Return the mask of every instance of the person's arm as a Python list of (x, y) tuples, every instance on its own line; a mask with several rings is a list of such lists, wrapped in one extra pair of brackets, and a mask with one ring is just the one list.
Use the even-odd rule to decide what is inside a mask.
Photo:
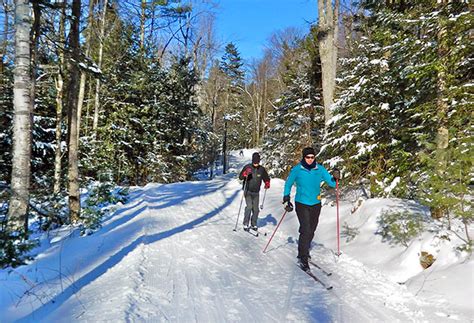
[(270, 187), (270, 178), (268, 174), (268, 173), (265, 168), (262, 167), (262, 178), (264, 182), (265, 185), (264, 186), (265, 189), (269, 189)]
[(289, 197), (291, 192), (291, 189), (296, 179), (297, 171), (297, 167), (293, 167), (291, 170), (289, 175), (285, 183), (283, 195), (284, 197), (287, 196)]
[(249, 174), (249, 173), (253, 172), (252, 171), (250, 167), (250, 165), (246, 165), (241, 171), (239, 175), (239, 179), (242, 180), (246, 179)]
[(270, 177), (269, 177), (268, 173), (264, 167), (262, 167), (262, 179), (265, 181), (270, 181)]
[(328, 171), (324, 167), (320, 165), (321, 168), (323, 181), (328, 184), (331, 188), (335, 188), (336, 186), (336, 181), (332, 175), (330, 175)]

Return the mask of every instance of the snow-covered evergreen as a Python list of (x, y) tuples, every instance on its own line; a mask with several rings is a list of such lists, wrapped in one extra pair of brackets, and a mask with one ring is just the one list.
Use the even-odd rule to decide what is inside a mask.
[[(354, 52), (348, 57), (341, 60), (340, 90), (335, 112), (324, 147), (323, 156), (334, 164), (346, 170), (347, 179), (358, 181), (362, 179), (369, 180), (372, 193), (381, 196), (428, 196), (435, 192), (440, 197), (457, 196), (459, 207), (462, 202), (461, 195), (449, 189), (449, 178), (456, 178), (452, 185), (461, 186), (460, 190), (466, 192), (472, 164), (455, 152), (461, 148), (471, 161), (473, 152), (466, 143), (471, 137), (466, 106), (472, 103), (472, 96), (469, 92), (470, 85), (466, 77), (467, 70), (460, 67), (466, 67), (470, 55), (468, 35), (472, 20), (467, 13), (465, 4), (448, 4), (442, 11), (436, 10), (428, 2), (410, 6), (410, 11), (396, 5), (389, 7), (367, 1), (364, 5), (371, 11), (361, 29), (365, 32), (360, 39)], [(430, 161), (436, 159), (436, 133), (441, 121), (438, 106), (438, 72), (440, 68), (445, 68), (449, 95), (443, 98), (447, 104), (446, 123), (449, 128), (449, 167), (441, 178), (435, 172), (435, 165)], [(453, 48), (450, 53), (440, 54), (440, 45), (437, 36), (443, 24), (447, 24), (446, 48)], [(439, 200), (433, 206), (449, 208), (446, 203)]]
[(317, 93), (309, 81), (307, 73), (303, 71), (297, 74), (290, 80), (286, 90), (282, 95), (274, 104), (274, 109), (270, 115), (269, 119), (270, 129), (267, 133), (262, 151), (267, 161), (267, 164), (270, 174), (277, 176), (285, 175), (289, 170), (301, 157), (301, 150), (305, 147), (314, 145), (315, 138), (312, 134), (316, 124), (315, 94)]

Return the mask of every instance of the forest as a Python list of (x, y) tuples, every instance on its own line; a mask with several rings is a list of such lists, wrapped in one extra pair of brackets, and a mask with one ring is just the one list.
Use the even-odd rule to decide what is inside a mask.
[(80, 226), (85, 231), (98, 229), (103, 215), (100, 204), (125, 200), (128, 187), (193, 180), (196, 172), (205, 170), (207, 178), (212, 179), (220, 167), (225, 175), (230, 150), (259, 147), (271, 177), (285, 178), (294, 162), (299, 161), (302, 147), (313, 146), (318, 150), (317, 161), (329, 169), (340, 168), (344, 187), (362, 187), (369, 197), (392, 197), (417, 200), (430, 208), (432, 218), (448, 223), (455, 217), (465, 225), (465, 248), (470, 251), (472, 246), (468, 225), (472, 223), (473, 151), (473, 71), (474, 37), (473, 6), (467, 1), (401, 0), (317, 1), (318, 20), (305, 30), (293, 28), (275, 31), (269, 39), (263, 57), (249, 61), (242, 60), (237, 42), (222, 43), (217, 37), (214, 23), (217, 1), (134, 0), (2, 0), (0, 40), (0, 266), (23, 265), (36, 242), (29, 238), (32, 231), (47, 231), (65, 224)]

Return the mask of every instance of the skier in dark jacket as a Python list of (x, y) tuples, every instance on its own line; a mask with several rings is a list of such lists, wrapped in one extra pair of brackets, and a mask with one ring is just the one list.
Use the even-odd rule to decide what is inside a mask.
[(296, 195), (295, 197), (296, 211), (300, 226), (299, 228), (298, 253), (298, 257), (302, 270), (309, 270), (308, 262), (310, 246), (318, 223), (321, 210), (321, 203), (320, 186), (323, 181), (333, 188), (336, 186), (336, 182), (340, 177), (340, 173), (336, 168), (333, 172), (332, 177), (326, 169), (315, 161), (315, 150), (311, 146), (303, 149), (302, 153), (303, 157), (300, 163), (293, 167), (285, 183), (283, 197), (283, 203), (288, 203), (292, 209), (290, 198), (291, 187), (296, 183)]
[[(259, 211), (259, 193), (262, 181), (265, 183), (264, 188), (266, 189), (270, 188), (270, 179), (266, 170), (263, 166), (260, 165), (260, 155), (256, 151), (252, 156), (252, 163), (245, 165), (239, 175), (239, 179), (244, 181), (244, 194), (246, 203), (246, 207), (244, 213), (244, 218), (243, 222), (244, 230), (248, 231), (251, 227), (252, 230), (257, 230), (257, 222)], [(249, 219), (252, 225), (249, 226)], [(251, 212), (252, 214), (250, 219)]]

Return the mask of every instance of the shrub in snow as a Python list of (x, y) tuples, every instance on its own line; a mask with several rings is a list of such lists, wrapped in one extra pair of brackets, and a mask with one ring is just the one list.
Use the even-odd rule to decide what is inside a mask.
[(396, 244), (401, 244), (407, 248), (410, 241), (421, 233), (423, 229), (423, 216), (420, 214), (405, 212), (383, 212), (378, 221), (379, 227), (376, 233), (382, 236), (382, 241), (387, 241)]
[(16, 267), (25, 264), (27, 260), (31, 260), (33, 258), (26, 253), (37, 245), (37, 241), (25, 240), (19, 237), (18, 233), (9, 231), (2, 225), (2, 229), (0, 229), (0, 268), (5, 268), (9, 266)]
[(360, 232), (356, 227), (350, 227), (345, 221), (343, 225), (342, 224), (341, 237), (344, 238), (345, 238), (347, 243), (353, 240)]
[(99, 229), (101, 226), (102, 218), (106, 213), (105, 208), (107, 205), (126, 202), (129, 189), (117, 188), (110, 182), (105, 183), (100, 183), (97, 185), (92, 186), (85, 201), (80, 217), (82, 223), (81, 230), (81, 234), (86, 235), (90, 235), (92, 231)]
[(37, 240), (25, 240), (19, 232), (9, 230), (6, 224), (6, 215), (8, 211), (8, 207), (0, 207), (0, 268), (5, 268), (9, 266), (14, 267), (25, 264), (26, 261), (32, 258), (26, 253), (37, 245)]
[(62, 193), (54, 195), (38, 195), (30, 200), (30, 208), (31, 216), (29, 217), (35, 219), (30, 222), (30, 229), (34, 231), (48, 231), (59, 227), (69, 222), (68, 207), (68, 201), (67, 196)]

